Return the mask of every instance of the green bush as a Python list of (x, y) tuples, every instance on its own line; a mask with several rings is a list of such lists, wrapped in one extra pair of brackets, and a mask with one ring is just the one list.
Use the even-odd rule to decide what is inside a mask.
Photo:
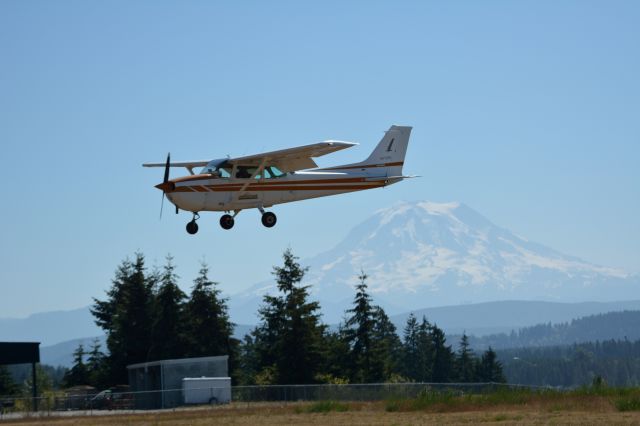
[(627, 411), (640, 411), (640, 396), (636, 395), (635, 396), (631, 396), (623, 398), (619, 398), (615, 401), (615, 405), (618, 410), (622, 412)]
[(319, 401), (301, 409), (300, 412), (317, 413), (327, 413), (332, 411), (341, 412), (345, 412), (349, 410), (349, 406), (346, 404), (334, 401)]

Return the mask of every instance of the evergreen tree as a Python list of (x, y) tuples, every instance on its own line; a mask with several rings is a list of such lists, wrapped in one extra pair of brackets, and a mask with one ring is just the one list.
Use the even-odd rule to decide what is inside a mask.
[(457, 380), (463, 383), (471, 383), (476, 381), (476, 361), (473, 352), (470, 348), (468, 336), (464, 332), (460, 341), (460, 346), (456, 358), (456, 370)]
[(260, 384), (276, 384), (277, 380), (275, 376), (276, 362), (280, 355), (279, 348), (280, 350), (279, 341), (285, 332), (286, 324), (284, 310), (284, 298), (280, 296), (275, 296), (265, 295), (263, 299), (263, 304), (259, 309), (258, 314), (261, 319), (260, 323), (250, 334), (250, 339), (251, 347), (247, 346), (246, 340), (244, 351), (250, 351), (251, 357), (256, 360), (255, 369), (256, 373), (254, 377), (263, 376), (264, 378)]
[(402, 365), (402, 374), (409, 379), (414, 380), (418, 380), (419, 370), (419, 359), (418, 336), (418, 323), (413, 313), (411, 313), (407, 319), (403, 334)]
[(95, 299), (91, 311), (96, 319), (96, 324), (106, 331), (109, 354), (106, 360), (107, 376), (111, 385), (127, 383), (128, 379), (126, 365), (147, 361), (151, 342), (153, 293), (154, 279), (148, 279), (145, 275), (144, 257), (141, 253), (137, 253), (134, 261), (126, 260), (118, 267), (112, 286), (107, 292), (107, 300), (102, 301)]
[(478, 365), (478, 379), (483, 382), (488, 382), (505, 383), (506, 379), (503, 373), (502, 364), (497, 359), (497, 355), (490, 346), (489, 349), (483, 353), (482, 357)]
[(7, 367), (3, 365), (0, 365), (0, 396), (13, 396), (17, 394), (19, 390), (18, 385), (14, 381)]
[(89, 373), (87, 367), (84, 362), (84, 357), (85, 353), (83, 345), (81, 343), (73, 353), (73, 366), (65, 374), (63, 378), (63, 386), (68, 387), (79, 385), (85, 385), (89, 384)]
[(372, 304), (370, 295), (367, 292), (366, 275), (363, 271), (359, 277), (360, 282), (356, 287), (356, 295), (353, 303), (354, 307), (346, 311), (352, 315), (346, 320), (344, 334), (350, 348), (351, 368), (350, 378), (352, 382), (359, 383), (367, 383), (378, 381), (380, 372), (376, 369), (380, 367), (374, 364), (374, 356), (372, 348), (374, 328), (374, 308)]
[(344, 337), (344, 330), (341, 326), (337, 332), (330, 332), (325, 335), (324, 355), (323, 353), (324, 362), (321, 370), (323, 373), (319, 379), (321, 383), (342, 384), (349, 383), (350, 365), (350, 349), (348, 343)]
[(415, 379), (420, 382), (431, 382), (433, 379), (433, 374), (435, 358), (433, 336), (433, 329), (430, 323), (426, 319), (423, 315), (423, 319), (417, 329), (417, 334), (416, 338), (417, 350), (416, 366), (417, 372)]
[(265, 296), (264, 303), (259, 312), (261, 323), (252, 333), (256, 348), (256, 354), (259, 361), (259, 375), (267, 380), (280, 384), (293, 384), (314, 383), (321, 367), (325, 326), (320, 323), (319, 302), (308, 302), (308, 286), (299, 286), (307, 269), (301, 267), (291, 250), (287, 249), (283, 255), (284, 265), (273, 270), (280, 296)]
[(198, 276), (194, 281), (194, 285), (187, 306), (189, 345), (189, 356), (197, 357), (202, 356), (231, 355), (233, 347), (237, 344), (232, 337), (234, 326), (229, 317), (227, 303), (227, 299), (221, 297), (221, 292), (217, 287), (217, 283), (208, 278), (208, 266), (203, 263)]
[(177, 284), (178, 278), (170, 254), (166, 259), (166, 263), (159, 277), (159, 286), (153, 302), (153, 317), (151, 339), (151, 345), (149, 349), (148, 360), (154, 360), (171, 359), (184, 357), (186, 346), (186, 316), (184, 303), (186, 296)]
[(373, 313), (373, 337), (372, 341), (373, 359), (373, 367), (378, 372), (378, 380), (385, 381), (389, 379), (394, 375), (400, 373), (400, 361), (402, 350), (402, 344), (396, 332), (396, 328), (384, 311), (380, 306), (375, 306)]
[(438, 383), (451, 381), (454, 371), (454, 355), (451, 349), (451, 347), (446, 345), (446, 338), (444, 332), (434, 324), (431, 328), (431, 332), (433, 348), (433, 358), (432, 381)]
[(253, 385), (257, 383), (256, 378), (260, 372), (261, 362), (256, 343), (252, 333), (245, 335), (243, 341), (239, 346), (238, 355), (238, 360), (236, 372), (236, 383), (243, 385)]
[(239, 347), (239, 341), (232, 336), (235, 325), (230, 320), (228, 311), (227, 300), (221, 296), (221, 292), (217, 287), (217, 282), (211, 281), (208, 277), (209, 268), (204, 262), (195, 281), (189, 300), (186, 305), (188, 346), (187, 355), (193, 357), (225, 355), (229, 356), (229, 369), (231, 377), (237, 382), (240, 373), (238, 369)]
[(96, 388), (101, 389), (107, 386), (108, 381), (105, 375), (105, 355), (100, 351), (101, 346), (97, 337), (93, 342), (87, 358), (88, 383)]

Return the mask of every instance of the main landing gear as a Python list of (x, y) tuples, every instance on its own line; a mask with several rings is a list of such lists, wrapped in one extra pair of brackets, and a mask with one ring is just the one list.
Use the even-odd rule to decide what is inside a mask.
[(262, 224), (266, 227), (269, 228), (273, 227), (276, 223), (277, 222), (277, 218), (275, 214), (271, 212), (267, 212), (261, 207), (258, 208), (262, 215), (261, 220)]
[(223, 229), (227, 230), (231, 229), (234, 225), (234, 217), (228, 214), (224, 214), (220, 219), (220, 225)]
[(198, 231), (198, 226), (196, 222), (196, 221), (199, 217), (199, 214), (194, 212), (192, 221), (188, 222), (186, 226), (186, 230), (189, 234), (193, 235), (197, 233)]

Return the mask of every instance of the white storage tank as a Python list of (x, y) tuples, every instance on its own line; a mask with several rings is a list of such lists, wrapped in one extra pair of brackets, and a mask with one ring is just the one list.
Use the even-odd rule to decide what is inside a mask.
[(183, 378), (182, 383), (183, 395), (185, 404), (213, 404), (230, 403), (231, 399), (231, 377), (201, 377), (199, 378)]

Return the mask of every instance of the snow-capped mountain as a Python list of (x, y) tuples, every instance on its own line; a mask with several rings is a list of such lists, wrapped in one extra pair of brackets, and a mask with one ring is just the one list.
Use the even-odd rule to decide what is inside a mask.
[[(390, 313), (435, 306), (509, 299), (527, 300), (580, 301), (607, 301), (640, 298), (640, 279), (620, 270), (594, 265), (525, 239), (495, 225), (478, 213), (462, 203), (403, 202), (377, 212), (355, 228), (335, 248), (301, 263), (310, 267), (304, 282), (312, 286), (312, 294), (321, 302), (326, 322), (338, 321), (354, 294), (353, 288), (361, 271), (365, 271), (371, 295)], [(233, 316), (247, 322), (246, 314), (254, 311), (264, 292), (276, 287), (266, 281), (231, 299)]]

